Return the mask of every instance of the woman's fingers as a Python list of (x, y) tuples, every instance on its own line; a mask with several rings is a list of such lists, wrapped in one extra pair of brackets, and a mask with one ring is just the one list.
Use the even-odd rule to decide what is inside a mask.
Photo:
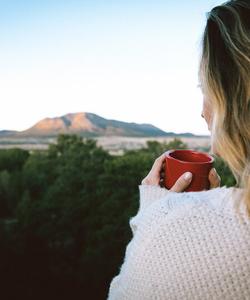
[[(192, 173), (188, 172), (186, 172), (180, 177), (179, 178), (174, 185), (170, 190), (171, 191), (177, 192), (181, 192), (185, 190), (188, 187), (192, 180)], [(216, 172), (215, 168), (214, 168), (210, 170), (208, 178), (209, 178), (210, 185), (210, 189), (220, 187), (221, 179), (217, 172)]]
[[(146, 177), (142, 180), (141, 184), (144, 185), (158, 185), (162, 187), (164, 187), (165, 175), (165, 153), (164, 153), (156, 159), (150, 171)], [(187, 172), (180, 176), (179, 178), (174, 185), (170, 190), (170, 191), (177, 192), (183, 192), (190, 184), (192, 180), (192, 174), (191, 172)], [(214, 168), (212, 168), (209, 173), (209, 176), (208, 176), (210, 184), (210, 189), (216, 188), (220, 186), (221, 180), (220, 176), (219, 176)]]
[(164, 169), (165, 153), (164, 153), (156, 159), (150, 171), (146, 177), (142, 180), (141, 184), (144, 185), (159, 185), (163, 187), (164, 186), (164, 182), (163, 180), (164, 176), (163, 171)]
[(165, 160), (165, 153), (162, 154), (162, 155), (157, 158), (154, 162), (153, 167), (152, 165), (151, 171), (154, 175), (155, 174), (159, 175), (163, 167), (163, 164)]
[(185, 172), (184, 174), (180, 176), (176, 182), (170, 190), (170, 191), (177, 192), (181, 192), (185, 190), (190, 184), (192, 180), (192, 173), (190, 172)]
[(212, 168), (209, 173), (209, 176), (208, 176), (210, 184), (210, 189), (211, 189), (215, 188), (220, 187), (221, 179), (217, 172), (216, 173), (216, 169), (214, 168)]

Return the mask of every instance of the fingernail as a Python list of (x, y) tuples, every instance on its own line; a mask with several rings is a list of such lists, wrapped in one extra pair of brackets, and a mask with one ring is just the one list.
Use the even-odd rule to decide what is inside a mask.
[(213, 167), (211, 172), (213, 176), (216, 176), (217, 174), (215, 167), (214, 169)]
[(190, 172), (186, 172), (184, 175), (184, 179), (188, 181), (189, 180), (192, 178), (192, 173)]

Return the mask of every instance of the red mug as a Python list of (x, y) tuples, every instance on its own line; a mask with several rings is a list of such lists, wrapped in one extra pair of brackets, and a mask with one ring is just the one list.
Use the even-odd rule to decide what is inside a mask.
[(206, 153), (196, 151), (192, 150), (182, 150), (174, 149), (166, 152), (165, 167), (165, 180), (164, 184), (167, 189), (171, 188), (182, 174), (188, 171), (192, 173), (192, 180), (189, 186), (185, 190), (186, 192), (193, 191), (197, 191), (208, 190), (210, 185), (208, 177), (209, 172), (213, 166), (214, 158)]

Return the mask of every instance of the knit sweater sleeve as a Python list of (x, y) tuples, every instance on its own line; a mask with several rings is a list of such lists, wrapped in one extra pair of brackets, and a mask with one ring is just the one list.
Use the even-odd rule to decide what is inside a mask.
[(151, 204), (161, 198), (167, 195), (170, 192), (165, 188), (161, 188), (160, 186), (152, 185), (141, 185), (139, 186), (140, 196), (140, 205), (139, 212), (144, 210)]
[(140, 218), (143, 213), (151, 204), (167, 195), (170, 192), (165, 188), (161, 188), (160, 186), (152, 185), (139, 185), (139, 208), (138, 212), (134, 217), (130, 218), (129, 223), (131, 229), (134, 236), (138, 226)]
[(131, 252), (132, 250), (133, 252), (134, 244), (136, 244), (137, 234), (137, 229), (143, 217), (144, 213), (149, 206), (158, 200), (166, 196), (170, 192), (166, 189), (158, 186), (148, 185), (139, 185), (139, 196), (140, 194), (139, 203), (139, 209), (137, 214), (129, 220), (129, 224), (133, 234), (133, 238), (129, 243), (126, 248), (124, 262), (120, 269), (119, 275), (115, 276), (111, 282), (109, 290), (108, 300), (118, 299), (122, 299), (121, 293), (122, 285), (122, 280), (124, 273), (127, 274), (127, 268), (130, 264), (130, 260)]

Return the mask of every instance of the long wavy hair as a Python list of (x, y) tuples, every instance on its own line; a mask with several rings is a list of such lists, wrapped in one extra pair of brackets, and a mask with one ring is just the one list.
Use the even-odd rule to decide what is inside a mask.
[(231, 0), (219, 6), (214, 7), (207, 15), (207, 21), (202, 40), (202, 51), (200, 63), (199, 76), (204, 93), (211, 104), (213, 114), (211, 130), (211, 137), (212, 149), (227, 162), (236, 179), (237, 186), (243, 189), (243, 197), (250, 217), (250, 0)]

